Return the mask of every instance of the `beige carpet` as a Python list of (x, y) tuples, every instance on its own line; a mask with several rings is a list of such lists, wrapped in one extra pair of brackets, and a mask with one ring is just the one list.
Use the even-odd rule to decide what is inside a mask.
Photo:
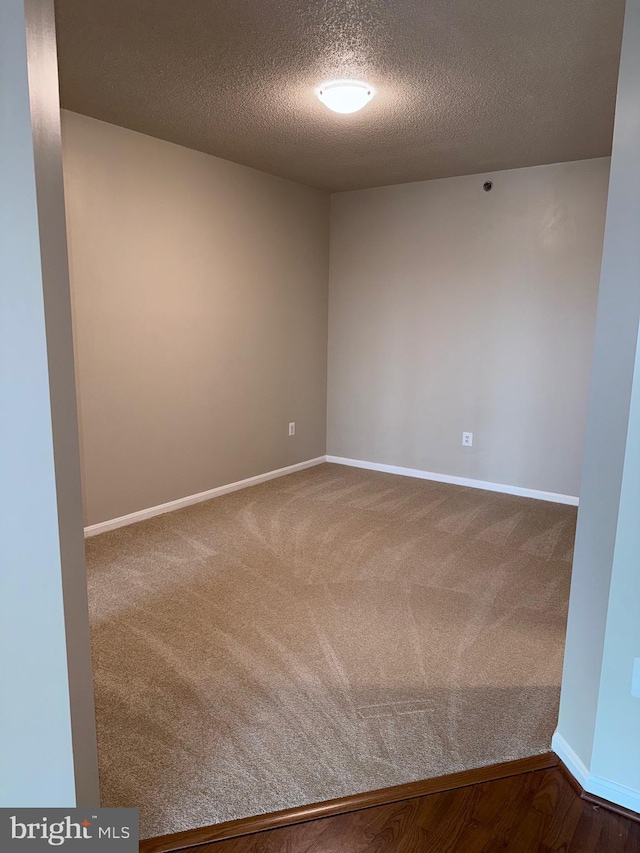
[(324, 465), (97, 537), (87, 541), (102, 796), (104, 806), (139, 806), (144, 837), (378, 788), (547, 751), (556, 721), (576, 509), (544, 502), (331, 465)]

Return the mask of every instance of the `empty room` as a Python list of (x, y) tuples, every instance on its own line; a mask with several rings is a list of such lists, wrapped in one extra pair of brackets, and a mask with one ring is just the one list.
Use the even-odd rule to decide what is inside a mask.
[[(637, 209), (625, 201), (638, 177), (621, 175), (637, 115), (622, 97), (626, 39), (640, 41), (640, 12), (622, 2), (336, 2), (160, 2), (149, 0), (26, 0), (26, 86), (38, 86), (36, 37), (55, 50), (41, 78), (61, 107), (53, 110), (60, 174), (58, 224), (68, 321), (44, 299), (49, 383), (67, 363), (63, 404), (46, 403), (54, 421), (64, 410), (66, 454), (76, 515), (75, 605), (85, 634), (85, 735), (94, 739), (100, 807), (139, 809), (141, 849), (165, 853), (207, 843), (215, 853), (266, 850), (499, 850), (530, 818), (513, 779), (540, 780), (540, 797), (612, 800), (629, 842), (639, 845), (634, 769), (609, 768), (606, 665), (623, 645), (625, 698), (636, 721), (640, 661), (612, 608), (624, 602), (621, 541), (635, 482), (624, 449), (634, 410), (632, 355), (638, 300), (612, 271)], [(382, 839), (410, 805), (493, 783), (514, 811), (493, 841), (455, 842), (444, 811), (405, 837)], [(53, 322), (66, 324), (67, 355), (51, 354)], [(63, 583), (65, 642), (71, 644), (70, 580)], [(482, 825), (482, 794), (470, 794), (468, 821)], [(600, 840), (592, 847), (513, 847), (519, 850), (610, 850)], [(68, 660), (70, 689), (83, 653), (80, 642)], [(35, 186), (41, 177), (33, 94)], [(77, 794), (73, 805), (97, 804), (97, 795)], [(359, 841), (344, 822), (359, 814)], [(593, 725), (591, 736), (573, 735), (573, 725)], [(610, 565), (596, 584), (595, 558)], [(71, 697), (71, 732), (81, 719)], [(46, 221), (38, 206), (41, 245)]]

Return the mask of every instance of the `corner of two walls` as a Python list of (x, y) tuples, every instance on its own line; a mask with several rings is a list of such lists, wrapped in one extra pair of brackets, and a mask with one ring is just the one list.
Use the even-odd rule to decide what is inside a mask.
[[(577, 496), (607, 191), (609, 158), (495, 173), (493, 191), (484, 193), (480, 175), (333, 194), (327, 193), (73, 113), (63, 113), (63, 143), (86, 524), (92, 525), (326, 454)], [(473, 448), (461, 447), (462, 430), (475, 433)], [(296, 437), (288, 437), (288, 422), (296, 421)]]

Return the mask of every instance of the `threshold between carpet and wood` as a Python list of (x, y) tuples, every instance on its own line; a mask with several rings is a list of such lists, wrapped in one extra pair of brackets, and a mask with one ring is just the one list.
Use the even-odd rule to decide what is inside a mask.
[[(153, 838), (140, 842), (140, 853), (174, 853), (178, 851), (258, 834), (266, 841), (269, 850), (271, 834), (285, 827), (292, 827), (302, 823), (321, 821), (329, 818), (450, 791), (490, 781), (495, 781), (535, 771), (560, 766), (556, 754), (548, 753), (528, 758), (507, 762), (448, 775), (386, 788), (295, 808), (246, 818)], [(251, 846), (251, 839), (245, 839), (246, 846)]]
[(395, 853), (498, 853), (640, 853), (640, 815), (614, 813), (604, 804), (589, 802), (580, 787), (554, 755), (550, 754), (475, 770), (422, 783), (426, 792), (363, 806), (358, 799), (344, 801), (342, 811), (328, 816), (317, 815), (302, 822), (296, 819), (305, 812), (293, 813), (289, 822), (284, 822), (287, 813), (271, 816), (271, 828), (265, 819), (252, 819), (210, 828), (211, 838), (219, 839), (208, 844), (206, 829), (141, 843), (141, 853), (167, 853), (178, 850), (195, 849), (204, 853)]
[(325, 464), (86, 540), (102, 797), (104, 806), (139, 806), (143, 837), (156, 836), (425, 779), (547, 752), (556, 723), (576, 510), (568, 506), (434, 482)]

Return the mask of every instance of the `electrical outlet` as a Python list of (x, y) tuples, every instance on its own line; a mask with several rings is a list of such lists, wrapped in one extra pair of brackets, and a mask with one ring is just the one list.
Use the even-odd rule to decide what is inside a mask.
[(462, 432), (462, 445), (470, 448), (473, 444), (473, 433), (469, 432)]
[(634, 659), (632, 675), (631, 694), (632, 696), (640, 699), (640, 658), (636, 658)]
[(290, 422), (289, 424), (289, 428), (288, 435), (290, 436), (294, 436), (296, 431), (296, 426), (295, 422)]

